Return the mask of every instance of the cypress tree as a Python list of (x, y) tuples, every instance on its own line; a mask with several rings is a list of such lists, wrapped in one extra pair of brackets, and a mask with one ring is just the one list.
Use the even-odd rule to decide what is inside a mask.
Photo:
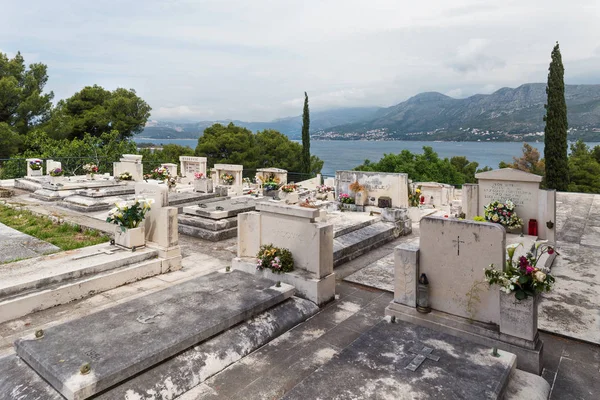
[(310, 121), (308, 99), (307, 93), (305, 91), (305, 96), (302, 121), (302, 164), (303, 173), (311, 173), (310, 161), (311, 157), (310, 152), (310, 140), (309, 129)]
[(557, 42), (551, 54), (551, 62), (549, 68), (548, 81), (546, 91), (547, 95), (546, 114), (543, 119), (546, 123), (545, 130), (545, 146), (544, 150), (545, 164), (545, 176), (547, 188), (559, 191), (568, 191), (569, 180), (567, 133), (568, 126), (567, 117), (567, 109), (564, 92), (564, 69), (558, 42)]

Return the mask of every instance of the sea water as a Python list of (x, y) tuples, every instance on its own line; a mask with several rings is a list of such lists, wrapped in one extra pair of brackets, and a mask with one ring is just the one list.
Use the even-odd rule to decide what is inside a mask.
[[(423, 146), (431, 146), (440, 158), (450, 158), (454, 156), (464, 156), (470, 161), (478, 162), (480, 168), (487, 166), (496, 169), (501, 161), (512, 162), (514, 157), (521, 157), (523, 144), (519, 142), (442, 142), (420, 141), (311, 141), (311, 154), (315, 155), (324, 160), (324, 166), (321, 173), (326, 176), (334, 176), (336, 170), (348, 170), (360, 165), (367, 159), (375, 163), (385, 154), (396, 154), (406, 149), (414, 153), (422, 153)], [(176, 144), (195, 148), (197, 144), (197, 139), (155, 139), (135, 138), (135, 142), (140, 142), (160, 144)], [(530, 145), (539, 150), (543, 158), (544, 142), (534, 142)], [(587, 143), (592, 147), (599, 143)]]

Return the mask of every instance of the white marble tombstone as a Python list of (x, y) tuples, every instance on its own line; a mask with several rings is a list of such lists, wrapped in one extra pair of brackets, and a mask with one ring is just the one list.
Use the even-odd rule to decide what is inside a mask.
[(336, 171), (336, 196), (343, 193), (350, 194), (349, 186), (354, 182), (358, 181), (367, 190), (367, 198), (374, 198), (373, 204), (377, 205), (379, 197), (385, 196), (391, 198), (392, 203), (392, 207), (408, 207), (408, 175), (404, 173), (391, 173), (375, 172), (353, 171)]
[[(219, 186), (228, 186), (228, 194), (231, 196), (239, 196), (243, 194), (243, 181), (242, 177), (243, 169), (243, 165), (225, 164), (215, 164), (212, 170), (212, 176), (214, 187)], [(234, 183), (231, 185), (227, 185), (222, 181), (222, 175), (226, 173), (230, 174), (234, 176)]]
[(195, 173), (201, 173), (206, 177), (207, 167), (207, 157), (179, 156), (180, 166), (180, 172), (182, 177), (189, 177), (193, 178)]
[(160, 165), (162, 166), (160, 167), (167, 169), (169, 176), (173, 177), (177, 177), (178, 175), (178, 168), (177, 164), (171, 163), (164, 163)]
[(61, 162), (56, 161), (52, 160), (47, 160), (46, 163), (46, 174), (49, 175), (51, 171), (57, 168), (61, 168), (62, 170), (62, 166)]
[(42, 163), (42, 168), (38, 170), (35, 170), (31, 169), (30, 163), (33, 161), (37, 161), (35, 160), (41, 161), (40, 159), (34, 158), (28, 158), (27, 160), (26, 158), (27, 168), (27, 177), (42, 176), (43, 174), (43, 165)]
[(279, 180), (279, 184), (283, 185), (287, 184), (287, 177), (288, 171), (283, 169), (275, 168), (263, 168), (261, 169), (257, 169), (256, 176), (256, 180), (258, 183), (262, 182), (272, 175)]
[(132, 180), (138, 182), (143, 180), (143, 174), (142, 155), (124, 154), (121, 158), (119, 162), (113, 162), (113, 177), (118, 178), (122, 173), (127, 172), (132, 175)]
[(177, 207), (168, 207), (168, 189), (166, 185), (159, 185), (150, 183), (140, 182), (135, 184), (135, 190), (136, 198), (147, 199), (152, 199), (154, 202), (144, 221), (147, 245), (158, 250), (158, 255), (162, 260), (162, 273), (180, 269), (182, 256), (180, 247), (178, 243), (178, 221), (177, 217), (178, 213)]

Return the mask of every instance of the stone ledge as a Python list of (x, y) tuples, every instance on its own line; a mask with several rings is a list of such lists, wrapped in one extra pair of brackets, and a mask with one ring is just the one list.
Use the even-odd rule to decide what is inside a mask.
[(517, 355), (517, 364), (520, 369), (537, 375), (541, 374), (543, 367), (543, 342), (537, 334), (534, 341), (528, 341), (500, 333), (496, 326), (475, 322), (470, 322), (468, 319), (433, 310), (431, 313), (425, 314), (419, 313), (415, 308), (402, 305), (392, 301), (385, 310), (385, 314), (396, 318), (400, 320), (443, 332), (484, 345), (497, 348)]
[(260, 271), (256, 269), (256, 263), (254, 258), (241, 258), (237, 257), (232, 260), (232, 268), (236, 269), (272, 280), (286, 283), (295, 287), (297, 291), (298, 296), (309, 300), (320, 306), (334, 299), (335, 295), (335, 274), (333, 273), (320, 279), (315, 278), (314, 275), (306, 271), (298, 270), (288, 273), (278, 274), (266, 269)]

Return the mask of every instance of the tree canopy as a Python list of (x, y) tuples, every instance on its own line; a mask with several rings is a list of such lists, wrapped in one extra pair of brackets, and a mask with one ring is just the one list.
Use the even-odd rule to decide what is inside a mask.
[(574, 192), (593, 193), (600, 193), (600, 163), (595, 156), (596, 149), (600, 149), (600, 146), (596, 146), (593, 151), (585, 144), (580, 140), (570, 146), (571, 153), (569, 157), (569, 168), (570, 182), (567, 190)]
[(500, 162), (499, 168), (512, 168), (539, 175), (544, 176), (545, 172), (545, 163), (544, 159), (540, 159), (540, 155), (539, 151), (528, 143), (523, 143), (523, 150), (522, 148), (523, 155), (519, 158), (513, 156), (513, 163)]
[(39, 63), (30, 64), (26, 69), (24, 58), (18, 52), (11, 60), (5, 53), (0, 53), (0, 158), (5, 158), (20, 151), (23, 143), (22, 136), (41, 125), (49, 118), (52, 106), (53, 92), (44, 93), (44, 88), (48, 80), (47, 69), (46, 65)]
[(64, 139), (82, 138), (86, 132), (93, 136), (98, 136), (115, 130), (119, 132), (121, 138), (126, 139), (142, 131), (150, 115), (151, 107), (136, 94), (135, 90), (118, 88), (111, 92), (97, 85), (87, 86), (67, 99), (59, 101), (56, 107), (53, 111), (47, 128), (50, 135), (57, 139)]
[(474, 182), (478, 163), (470, 162), (464, 157), (454, 157), (450, 160), (446, 158), (441, 159), (435, 151), (429, 146), (423, 146), (423, 154), (414, 154), (408, 150), (404, 150), (398, 154), (384, 154), (384, 157), (377, 162), (373, 163), (367, 160), (361, 165), (354, 170), (402, 173), (407, 173), (410, 179), (423, 182), (428, 181), (444, 183), (455, 185), (462, 185), (463, 183)]
[(308, 97), (306, 91), (304, 94), (305, 96), (302, 119), (302, 160), (301, 167), (300, 171), (304, 173), (310, 173), (311, 171), (310, 139), (310, 135), (309, 131), (310, 125), (310, 114), (309, 110)]
[[(290, 141), (288, 137), (275, 130), (268, 130), (260, 131), (254, 134), (249, 130), (231, 123), (227, 125), (215, 124), (205, 129), (203, 136), (199, 137), (195, 155), (207, 157), (209, 166), (219, 163), (240, 164), (247, 170), (254, 170), (260, 168), (275, 167), (285, 169), (291, 172), (302, 172), (302, 146), (298, 143)], [(310, 174), (316, 174), (322, 169), (323, 161), (312, 155)]]
[(564, 76), (564, 68), (562, 63), (562, 59), (558, 43), (556, 43), (551, 55), (551, 61), (549, 69), (547, 88), (546, 90), (547, 94), (546, 114), (543, 119), (546, 123), (545, 130), (545, 146), (544, 150), (545, 166), (546, 186), (551, 189), (555, 189), (561, 191), (567, 191), (569, 184), (569, 175), (567, 135), (568, 124), (567, 119), (567, 109), (565, 97)]

